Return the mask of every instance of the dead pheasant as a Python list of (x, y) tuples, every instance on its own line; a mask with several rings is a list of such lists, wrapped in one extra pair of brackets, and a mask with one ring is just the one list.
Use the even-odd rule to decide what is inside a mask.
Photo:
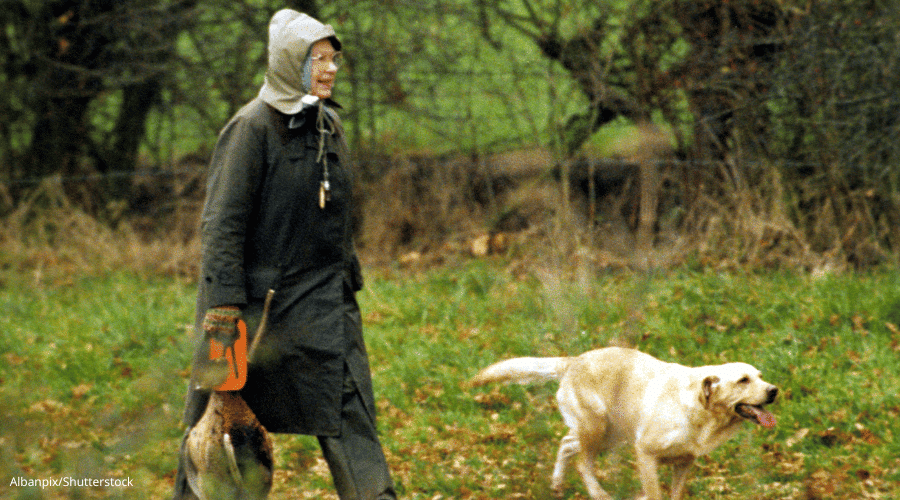
[(190, 431), (185, 448), (187, 476), (190, 488), (200, 500), (250, 500), (265, 499), (272, 485), (273, 469), (272, 443), (268, 434), (238, 392), (225, 392), (213, 391), (205, 412), (201, 419)]
[[(190, 431), (183, 449), (186, 476), (191, 490), (201, 500), (262, 500), (267, 497), (272, 485), (273, 471), (273, 455), (271, 438), (238, 391), (212, 390), (205, 412)], [(270, 290), (265, 302), (262, 319), (246, 358), (251, 361), (264, 331), (273, 292)], [(245, 371), (247, 367), (245, 363), (241, 370)]]

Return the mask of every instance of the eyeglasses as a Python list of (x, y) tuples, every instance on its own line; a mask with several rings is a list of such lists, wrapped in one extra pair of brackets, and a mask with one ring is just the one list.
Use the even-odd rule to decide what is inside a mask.
[(312, 62), (316, 64), (323, 64), (328, 67), (333, 63), (337, 69), (341, 68), (344, 62), (344, 58), (342, 52), (335, 52), (331, 55), (317, 55), (311, 57)]

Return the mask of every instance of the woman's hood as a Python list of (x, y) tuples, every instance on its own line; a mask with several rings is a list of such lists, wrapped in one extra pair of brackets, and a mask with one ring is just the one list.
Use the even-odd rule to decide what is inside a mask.
[(302, 97), (309, 92), (308, 83), (304, 82), (303, 69), (312, 46), (317, 42), (327, 38), (332, 40), (335, 50), (340, 50), (341, 44), (332, 26), (324, 24), (308, 15), (289, 9), (284, 9), (277, 12), (272, 18), (269, 25), (268, 58), (268, 65), (263, 85), (259, 95), (267, 103), (283, 113), (290, 115), (296, 114), (303, 108)]

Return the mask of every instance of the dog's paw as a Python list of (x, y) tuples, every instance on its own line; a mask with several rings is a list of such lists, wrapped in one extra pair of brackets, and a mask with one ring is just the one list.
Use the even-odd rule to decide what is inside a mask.
[(553, 495), (556, 498), (562, 498), (564, 495), (564, 487), (562, 479), (554, 477), (552, 478), (550, 487)]

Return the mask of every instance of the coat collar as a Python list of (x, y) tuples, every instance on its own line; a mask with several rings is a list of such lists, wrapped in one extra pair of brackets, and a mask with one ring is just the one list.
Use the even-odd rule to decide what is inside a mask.
[[(288, 124), (288, 129), (296, 129), (305, 125), (310, 119), (315, 120), (318, 107), (318, 101), (314, 104), (305, 105), (297, 114), (289, 115)], [(333, 122), (337, 116), (335, 109), (343, 109), (337, 102), (329, 98), (324, 100), (324, 110), (326, 114), (326, 118)]]

